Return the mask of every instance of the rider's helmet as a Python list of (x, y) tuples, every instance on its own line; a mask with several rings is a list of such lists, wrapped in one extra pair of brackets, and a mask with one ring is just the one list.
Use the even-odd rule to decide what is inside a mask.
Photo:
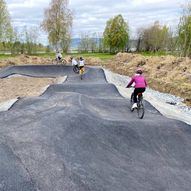
[(139, 67), (136, 71), (136, 74), (142, 74), (143, 72), (144, 71), (140, 68)]
[(80, 60), (83, 60), (83, 57), (80, 57)]

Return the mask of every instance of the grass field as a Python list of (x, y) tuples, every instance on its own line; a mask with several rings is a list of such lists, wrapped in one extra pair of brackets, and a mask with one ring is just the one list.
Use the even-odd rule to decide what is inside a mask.
[[(72, 56), (77, 58), (80, 57), (88, 58), (89, 57), (94, 57), (99, 58), (103, 60), (111, 59), (115, 56), (113, 54), (107, 53), (72, 53), (68, 54), (61, 54), (65, 57), (66, 56)], [(48, 57), (53, 59), (54, 57), (55, 59), (55, 53), (40, 53), (38, 54), (34, 54), (31, 56), (37, 56), (41, 57), (48, 58)]]
[(0, 60), (7, 59), (8, 58), (12, 58), (16, 57), (16, 55), (4, 54), (0, 54)]
[[(67, 54), (63, 54), (64, 58), (66, 56), (73, 56), (77, 58), (82, 57), (86, 58), (91, 57), (100, 58), (98, 59), (105, 60), (111, 59), (115, 56), (114, 54), (106, 53), (71, 53)], [(144, 56), (164, 56), (169, 54), (165, 52), (164, 52), (141, 52), (140, 54)], [(30, 55), (32, 56), (36, 56), (46, 58), (51, 58), (51, 59), (55, 58), (55, 53), (53, 52), (49, 52), (51, 53), (38, 53)], [(0, 59), (13, 58), (17, 56), (18, 55), (13, 55), (9, 54), (9, 55), (4, 54), (0, 54)]]
[(152, 52), (146, 51), (148, 52), (141, 52), (140, 54), (144, 56), (163, 56), (168, 55), (168, 53), (163, 51), (162, 53), (162, 51), (156, 52)]
[(111, 59), (115, 56), (113, 54), (105, 53), (76, 53), (72, 54), (68, 54), (73, 56), (76, 57), (80, 57), (81, 56), (85, 58), (90, 57), (94, 57), (99, 58), (103, 60)]

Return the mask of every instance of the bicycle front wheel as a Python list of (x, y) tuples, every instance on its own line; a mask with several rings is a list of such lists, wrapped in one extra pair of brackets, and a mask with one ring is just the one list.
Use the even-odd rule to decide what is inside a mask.
[(144, 107), (142, 103), (138, 103), (137, 112), (138, 118), (143, 119), (144, 115)]
[(132, 106), (134, 102), (134, 91), (131, 95), (130, 102)]

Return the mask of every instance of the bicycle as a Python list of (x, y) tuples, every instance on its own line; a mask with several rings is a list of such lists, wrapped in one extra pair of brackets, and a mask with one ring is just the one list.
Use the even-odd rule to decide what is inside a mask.
[(67, 63), (67, 61), (66, 60), (62, 58), (63, 59), (57, 59), (57, 58), (53, 60), (53, 64), (57, 64), (55, 65), (61, 64), (66, 65)]
[[(145, 111), (144, 112), (143, 98), (143, 94), (142, 93), (138, 93), (137, 106), (136, 110), (137, 108), (137, 114), (138, 118), (143, 119)], [(131, 103), (131, 107), (133, 105), (134, 101), (134, 91), (131, 95), (131, 100), (130, 98)], [(131, 109), (132, 113), (134, 110), (135, 109)]]
[(80, 73), (79, 72), (80, 69), (78, 65), (74, 65), (73, 67), (73, 71), (76, 73)]

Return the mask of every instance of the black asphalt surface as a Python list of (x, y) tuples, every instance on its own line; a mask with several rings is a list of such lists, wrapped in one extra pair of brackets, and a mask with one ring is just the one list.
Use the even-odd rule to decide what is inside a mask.
[(163, 116), (154, 108), (149, 103), (145, 102), (146, 110), (145, 117), (141, 120), (137, 118), (135, 112), (130, 112), (130, 107), (129, 100), (122, 97), (119, 93), (114, 85), (107, 83), (103, 70), (98, 68), (87, 68), (83, 80), (80, 80), (79, 75), (72, 73), (72, 67), (68, 66), (52, 66), (16, 66), (8, 68), (0, 72), (0, 78), (6, 77), (12, 74), (19, 74), (40, 77), (55, 77), (61, 75), (68, 75), (67, 81), (63, 84), (51, 85), (44, 94), (39, 97), (27, 98), (22, 98), (8, 111), (0, 113), (0, 191), (191, 191), (191, 126), (179, 121), (169, 119)]

